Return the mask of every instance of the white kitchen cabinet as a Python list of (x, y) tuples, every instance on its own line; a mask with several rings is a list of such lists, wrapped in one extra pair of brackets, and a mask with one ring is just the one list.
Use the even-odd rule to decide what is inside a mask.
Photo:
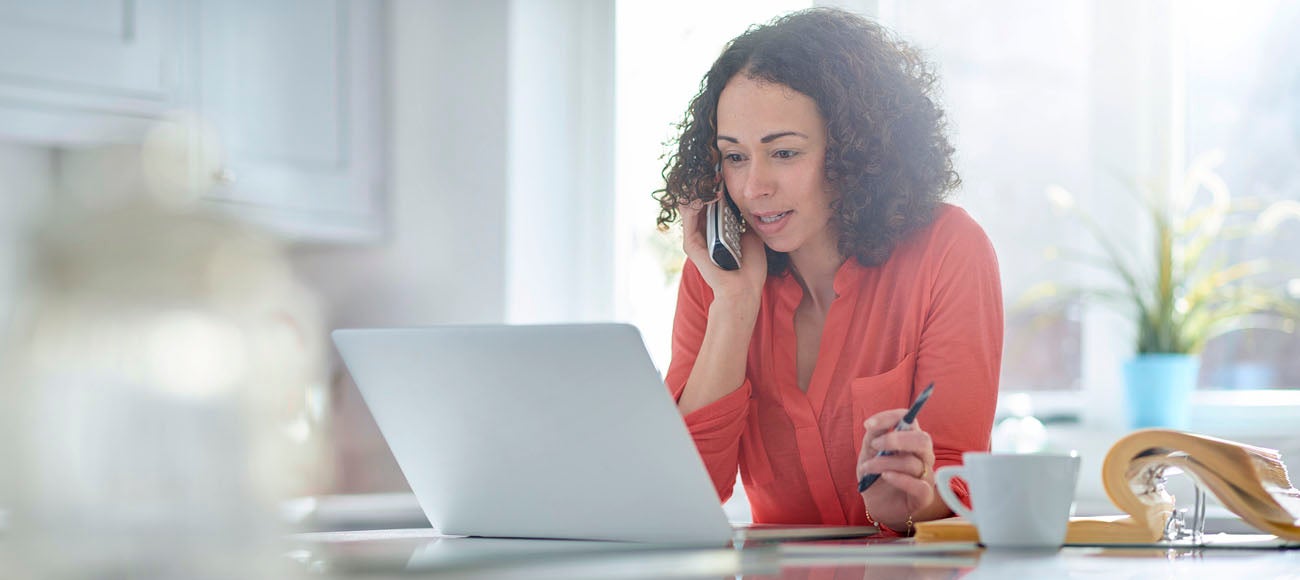
[(177, 0), (0, 0), (0, 138), (51, 145), (127, 142), (138, 139), (145, 129), (165, 112), (191, 100), (193, 80), (188, 76), (192, 54), (187, 36), (190, 4)]
[[(0, 138), (77, 148), (78, 167), (113, 167), (113, 163), (85, 163), (86, 146), (139, 143), (150, 127), (173, 111), (190, 111), (212, 128), (215, 139), (193, 143), (201, 163), (190, 163), (195, 183), (214, 182), (202, 199), (208, 208), (266, 227), (291, 239), (348, 243), (380, 240), (385, 228), (385, 84), (386, 2), (377, 0), (0, 0)], [(104, 155), (120, 159), (120, 148)]]
[(376, 0), (203, 0), (198, 3), (198, 41), (197, 108), (221, 138), (224, 162), (206, 202), (220, 210), (233, 213), (297, 239), (366, 243), (381, 238), (384, 230), (385, 172), (384, 58), (385, 2)]

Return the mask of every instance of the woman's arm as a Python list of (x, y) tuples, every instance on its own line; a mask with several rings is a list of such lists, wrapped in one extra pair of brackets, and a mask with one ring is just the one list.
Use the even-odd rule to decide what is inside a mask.
[(739, 271), (723, 271), (712, 263), (702, 229), (701, 207), (681, 209), (683, 224), (683, 247), (691, 265), (708, 287), (707, 310), (702, 296), (684, 304), (680, 293), (674, 329), (674, 366), (679, 355), (678, 342), (679, 327), (685, 341), (681, 354), (690, 360), (690, 372), (678, 400), (680, 412), (685, 416), (716, 401), (740, 387), (744, 381), (749, 344), (758, 313), (763, 285), (766, 279), (766, 256), (763, 245), (755, 233), (747, 232), (742, 237), (742, 263)]
[(685, 416), (718, 400), (742, 385), (745, 380), (745, 369), (749, 342), (757, 313), (747, 306), (725, 304), (714, 301), (708, 309), (706, 330), (699, 345), (698, 352), (678, 404), (680, 412)]
[[(868, 419), (859, 465), (859, 474), (880, 472), (882, 481), (863, 495), (873, 519), (895, 530), (905, 530), (909, 516), (913, 522), (945, 517), (951, 513), (934, 492), (934, 469), (961, 463), (964, 451), (988, 451), (998, 387), (1004, 322), (999, 272), (995, 252), (984, 231), (963, 211), (953, 210), (939, 226), (945, 228), (936, 241), (933, 266), (927, 266), (931, 299), (919, 342), (914, 387), (916, 393), (933, 381), (936, 390), (919, 416), (916, 431), (892, 432), (893, 426), (906, 410), (885, 411)], [(892, 457), (875, 458), (876, 452), (883, 449), (902, 452)], [(959, 482), (953, 486), (959, 497), (968, 498), (968, 490)]]
[[(757, 315), (766, 265), (762, 243), (750, 234), (742, 240), (742, 270), (735, 272), (724, 272), (714, 266), (704, 251), (704, 239), (698, 228), (698, 210), (683, 209), (685, 248), (689, 259), (684, 268), (678, 294), (677, 310), (674, 319), (672, 357), (666, 381), (722, 500), (728, 499), (733, 488), (738, 465), (739, 443), (747, 421), (750, 387), (745, 375), (749, 345)], [(755, 289), (750, 290), (756, 270), (763, 273)]]
[[(732, 492), (738, 465), (740, 439), (745, 429), (749, 408), (750, 386), (744, 375), (743, 360), (735, 382), (724, 382), (716, 368), (717, 359), (713, 359), (714, 368), (701, 360), (701, 353), (708, 355), (705, 345), (710, 316), (714, 315), (712, 295), (695, 266), (688, 260), (682, 274), (673, 329), (672, 359), (666, 377), (667, 386), (679, 406), (685, 422), (721, 499), (725, 502)], [(717, 381), (696, 383), (719, 388), (697, 388), (692, 391), (696, 399), (710, 399), (688, 411), (682, 401), (692, 389), (687, 386), (692, 381)], [(720, 334), (715, 327), (713, 340), (717, 341)]]
[[(945, 225), (952, 233), (945, 237), (947, 248), (937, 265), (930, 310), (925, 321), (918, 350), (916, 377), (917, 385), (934, 381), (936, 396), (921, 414), (933, 439), (936, 467), (962, 464), (962, 453), (969, 451), (988, 451), (998, 393), (1004, 330), (1003, 302), (998, 264), (994, 249), (983, 229), (964, 211), (955, 209)], [(963, 485), (954, 490), (965, 500), (968, 494)]]

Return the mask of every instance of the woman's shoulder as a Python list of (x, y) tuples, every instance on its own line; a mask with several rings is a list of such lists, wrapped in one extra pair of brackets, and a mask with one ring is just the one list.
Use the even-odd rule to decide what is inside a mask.
[(974, 218), (962, 207), (947, 203), (941, 203), (935, 212), (935, 216), (929, 227), (933, 236), (937, 238), (963, 238), (968, 239), (972, 237), (987, 239), (986, 233)]
[(983, 256), (995, 260), (991, 242), (985, 231), (973, 217), (962, 207), (942, 202), (936, 209), (934, 216), (929, 224), (915, 232), (899, 247), (895, 257), (907, 261), (916, 261), (926, 263), (941, 262), (956, 252), (964, 258)]
[(970, 244), (981, 245), (991, 245), (988, 235), (980, 224), (962, 207), (946, 203), (941, 203), (935, 212), (934, 218), (927, 228), (925, 236), (928, 245), (940, 248)]

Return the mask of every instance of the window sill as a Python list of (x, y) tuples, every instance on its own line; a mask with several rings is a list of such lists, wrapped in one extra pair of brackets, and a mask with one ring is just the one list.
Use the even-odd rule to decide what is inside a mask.
[[(1298, 436), (1295, 424), (1300, 418), (1300, 389), (1273, 389), (1269, 390), (1198, 390), (1193, 395), (1188, 431), (1223, 437), (1239, 437), (1294, 438)], [(1026, 392), (1032, 402), (1032, 413), (1050, 426), (1076, 426), (1092, 430), (1128, 432), (1123, 417), (1109, 417), (1110, 413), (1123, 414), (1122, 404), (1111, 401), (1097, 403), (1097, 394), (1084, 391), (1056, 392)], [(1100, 425), (1097, 413), (1090, 412), (1103, 405), (1107, 410), (1103, 417), (1109, 421)], [(1007, 415), (1000, 399), (998, 420)], [(1107, 395), (1123, 397), (1122, 390), (1108, 391)], [(1020, 395), (1022, 393), (1004, 393), (1003, 398)]]
[(1257, 436), (1293, 438), (1297, 436), (1296, 421), (1300, 419), (1300, 390), (1224, 390), (1220, 391), (1197, 391), (1193, 398), (1189, 429), (1195, 432), (1225, 437)]

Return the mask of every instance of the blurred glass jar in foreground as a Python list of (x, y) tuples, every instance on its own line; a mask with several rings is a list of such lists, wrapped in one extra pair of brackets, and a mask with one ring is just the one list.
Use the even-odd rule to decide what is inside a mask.
[[(140, 196), (92, 207), (78, 203), (61, 203), (28, 246), (30, 271), (19, 294), (14, 330), (3, 367), (0, 460), (11, 517), (2, 549), (10, 550), (4, 570), (25, 577), (238, 578), (285, 576), (276, 507), (278, 500), (324, 487), (317, 426), (322, 414), (322, 333), (315, 298), (296, 281), (277, 242), (214, 216), (193, 212), (197, 180), (142, 179)], [(141, 150), (139, 176), (176, 172), (168, 163), (192, 163), (199, 125), (182, 118), (155, 131)], [(66, 197), (94, 196), (93, 190)]]

